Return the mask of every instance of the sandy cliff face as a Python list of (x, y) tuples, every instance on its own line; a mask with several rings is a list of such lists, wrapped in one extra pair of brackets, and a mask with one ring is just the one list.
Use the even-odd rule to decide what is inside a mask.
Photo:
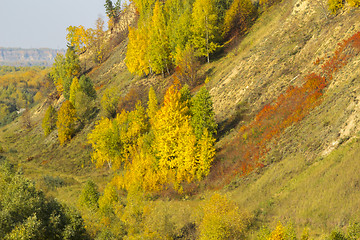
[[(211, 91), (214, 101), (214, 105), (218, 120), (222, 122), (235, 107), (243, 101), (248, 102), (254, 112), (259, 111), (264, 105), (269, 103), (286, 90), (289, 85), (298, 85), (302, 83), (305, 76), (311, 72), (320, 72), (321, 62), (317, 65), (312, 64), (318, 59), (326, 59), (331, 56), (336, 48), (337, 44), (360, 30), (360, 11), (356, 9), (346, 9), (336, 16), (331, 15), (322, 8), (326, 1), (314, 1), (301, 0), (297, 1), (284, 1), (280, 4), (269, 15), (265, 14), (252, 28), (242, 42), (238, 50), (233, 52), (224, 61), (224, 68), (213, 70), (213, 86)], [(353, 68), (345, 68), (352, 72)]]
[(58, 53), (64, 54), (65, 50), (57, 50), (44, 48), (42, 49), (31, 49), (11, 48), (0, 48), (0, 65), (18, 65), (22, 66), (35, 65), (43, 65), (48, 66), (52, 64), (55, 58)]

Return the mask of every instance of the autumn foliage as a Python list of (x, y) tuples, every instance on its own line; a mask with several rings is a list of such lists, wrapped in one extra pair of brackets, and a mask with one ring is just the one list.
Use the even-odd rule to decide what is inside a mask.
[(58, 112), (58, 117), (56, 125), (57, 125), (58, 132), (58, 136), (60, 144), (63, 145), (69, 140), (71, 139), (75, 131), (75, 124), (77, 119), (76, 116), (76, 111), (74, 107), (71, 102), (67, 100), (63, 103)]
[[(92, 157), (97, 166), (100, 167), (106, 164), (114, 170), (123, 169), (122, 174), (118, 176), (114, 180), (119, 188), (129, 190), (135, 187), (147, 191), (153, 192), (169, 187), (181, 192), (183, 191), (183, 184), (203, 179), (209, 172), (215, 153), (214, 144), (215, 140), (212, 135), (216, 130), (210, 97), (206, 89), (202, 89), (194, 101), (196, 108), (190, 110), (188, 100), (184, 100), (178, 85), (172, 85), (165, 94), (163, 105), (159, 108), (155, 91), (151, 88), (149, 92), (148, 109), (142, 108), (141, 101), (137, 103), (133, 111), (123, 111), (112, 120), (104, 118), (97, 123), (93, 131), (88, 135), (88, 139), (94, 150)], [(192, 117), (199, 118), (204, 116), (206, 121), (191, 121)]]
[(232, 167), (231, 173), (227, 180), (238, 174), (244, 175), (259, 167), (263, 166), (261, 160), (271, 149), (271, 145), (274, 144), (286, 128), (304, 119), (309, 113), (312, 110), (321, 103), (322, 97), (326, 88), (333, 78), (334, 74), (347, 64), (348, 60), (360, 53), (360, 31), (351, 37), (338, 44), (338, 47), (333, 56), (321, 66), (322, 71), (320, 74), (312, 73), (304, 77), (304, 83), (300, 86), (289, 86), (285, 93), (281, 94), (272, 102), (265, 105), (259, 113), (255, 116), (254, 120), (247, 125), (242, 126), (235, 140), (220, 154), (225, 154), (234, 158), (239, 159)]

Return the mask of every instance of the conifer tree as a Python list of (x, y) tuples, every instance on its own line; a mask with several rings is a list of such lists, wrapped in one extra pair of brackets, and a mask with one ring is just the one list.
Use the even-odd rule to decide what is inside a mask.
[(87, 76), (86, 75), (82, 75), (79, 80), (79, 83), (81, 91), (83, 92), (92, 99), (95, 99), (96, 97), (96, 90), (94, 88), (92, 80)]
[(216, 134), (217, 125), (214, 118), (215, 115), (213, 109), (211, 97), (208, 91), (204, 85), (199, 91), (192, 100), (191, 110), (192, 118), (191, 122), (197, 139), (200, 139), (205, 129), (209, 132), (212, 136)]
[(181, 98), (180, 96), (180, 101), (186, 104), (187, 107), (190, 108), (191, 93), (190, 90), (189, 85), (185, 84), (181, 89), (180, 92)]
[(116, 14), (115, 7), (113, 4), (114, 3), (110, 0), (106, 0), (106, 2), (104, 6), (105, 6), (105, 10), (106, 14), (109, 18), (109, 19), (114, 18)]

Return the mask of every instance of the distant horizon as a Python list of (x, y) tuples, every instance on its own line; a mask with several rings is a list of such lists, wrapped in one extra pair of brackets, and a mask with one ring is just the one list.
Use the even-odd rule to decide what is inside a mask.
[(1, 3), (0, 14), (0, 27), (1, 31), (0, 42), (0, 47), (5, 48), (38, 49), (44, 48), (51, 49), (66, 49), (66, 28), (70, 26), (77, 26), (81, 25), (88, 29), (94, 27), (97, 18), (102, 17), (106, 23), (105, 6), (104, 8), (105, 0), (68, 0), (58, 1), (36, 0), (29, 1), (27, 0), (19, 0), (15, 1), (5, 1)]
[(31, 48), (17, 47), (6, 47), (0, 46), (0, 49), (4, 49), (17, 50), (32, 50), (36, 49), (43, 50), (41, 49), (47, 50), (51, 50), (66, 51), (66, 48), (59, 48), (61, 49), (56, 48), (42, 47)]

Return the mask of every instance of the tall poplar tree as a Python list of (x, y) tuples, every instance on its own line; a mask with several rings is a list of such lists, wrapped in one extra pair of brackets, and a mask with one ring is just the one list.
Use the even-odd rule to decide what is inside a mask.
[(70, 88), (70, 93), (69, 100), (73, 105), (73, 106), (77, 105), (75, 104), (76, 94), (81, 90), (80, 86), (79, 81), (77, 77), (75, 77), (72, 81)]
[(200, 56), (207, 56), (207, 62), (210, 62), (210, 54), (221, 46), (217, 43), (218, 27), (217, 28), (218, 20), (218, 16), (217, 9), (215, 5), (215, 0), (197, 0), (194, 2), (192, 16), (193, 22), (192, 26), (193, 36), (193, 43), (194, 47), (198, 50)]
[(154, 72), (158, 74), (163, 73), (166, 71), (169, 72), (170, 58), (170, 52), (167, 33), (166, 32), (166, 22), (162, 5), (158, 0), (155, 4), (153, 11), (153, 14), (150, 27), (149, 36), (150, 40), (149, 51), (150, 56), (151, 66)]
[(141, 27), (137, 29), (129, 27), (129, 36), (128, 34), (129, 42), (127, 48), (126, 58), (125, 62), (128, 69), (131, 73), (139, 75), (146, 75), (150, 73), (150, 61), (148, 52), (149, 44), (149, 40), (147, 31), (147, 27)]
[(57, 123), (56, 123), (58, 130), (58, 136), (60, 144), (62, 145), (67, 141), (71, 139), (75, 131), (75, 121), (77, 120), (76, 115), (76, 111), (74, 107), (70, 101), (65, 101), (59, 109)]

